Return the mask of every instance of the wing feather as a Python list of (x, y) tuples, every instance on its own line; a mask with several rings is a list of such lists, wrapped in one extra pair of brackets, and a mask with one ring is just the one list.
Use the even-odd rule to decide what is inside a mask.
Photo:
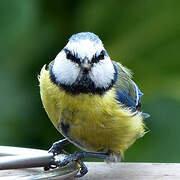
[(140, 90), (136, 84), (131, 78), (132, 78), (132, 74), (131, 71), (121, 65), (120, 63), (113, 61), (114, 66), (117, 68), (118, 74), (117, 80), (115, 85), (116, 91), (116, 99), (125, 106), (129, 108), (133, 111), (139, 110), (141, 106), (141, 102), (140, 101), (143, 94)]

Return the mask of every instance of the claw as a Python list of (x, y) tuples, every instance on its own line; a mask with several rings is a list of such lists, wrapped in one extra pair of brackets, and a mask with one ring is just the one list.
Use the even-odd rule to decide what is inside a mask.
[(51, 165), (49, 165), (44, 167), (44, 171), (48, 171), (48, 170), (57, 168), (58, 166), (53, 164)]
[(46, 171), (50, 170), (50, 167), (49, 166), (45, 166), (44, 169), (44, 171)]
[(74, 177), (79, 178), (85, 175), (88, 171), (88, 169), (84, 163), (80, 160), (77, 162), (77, 164), (80, 169), (79, 174), (78, 174)]

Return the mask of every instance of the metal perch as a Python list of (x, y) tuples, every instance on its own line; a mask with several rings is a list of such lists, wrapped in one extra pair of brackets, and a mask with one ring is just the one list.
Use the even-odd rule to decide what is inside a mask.
[[(63, 160), (67, 155), (65, 154), (61, 154), (54, 156), (50, 153), (44, 150), (40, 150), (25, 148), (14, 147), (4, 146), (0, 146), (0, 170), (14, 169), (27, 168), (41, 167), (45, 167), (52, 163), (55, 157), (56, 159)], [(64, 167), (59, 167), (55, 169), (47, 171), (43, 170), (37, 173), (32, 175), (31, 179), (39, 179), (54, 178), (56, 177), (64, 179), (66, 175), (67, 178), (73, 177), (77, 174), (78, 170), (76, 163), (71, 163)]]

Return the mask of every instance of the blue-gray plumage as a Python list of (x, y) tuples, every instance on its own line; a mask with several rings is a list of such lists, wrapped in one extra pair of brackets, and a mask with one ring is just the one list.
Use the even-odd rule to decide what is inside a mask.
[(126, 107), (131, 109), (134, 112), (140, 109), (138, 109), (141, 103), (140, 101), (143, 94), (135, 83), (136, 82), (132, 81), (130, 77), (131, 77), (130, 73), (125, 70), (127, 69), (123, 69), (121, 65), (119, 63), (115, 62), (113, 62), (115, 69), (117, 69), (117, 81), (115, 85), (116, 87), (116, 100), (118, 101)]
[(132, 98), (132, 96), (127, 92), (129, 91), (125, 91), (121, 92), (117, 90), (117, 92), (116, 90), (117, 95), (116, 99), (127, 107), (131, 109), (132, 109), (133, 112), (136, 111), (136, 100)]
[(81, 40), (87, 40), (87, 39), (95, 43), (95, 44), (100, 43), (102, 44), (102, 42), (99, 38), (98, 36), (93, 33), (89, 32), (83, 32), (76, 34), (72, 35), (70, 39), (69, 38), (69, 42), (75, 41), (73, 42), (79, 42)]
[[(143, 94), (136, 84), (131, 78), (131, 74), (128, 69), (127, 69), (117, 62), (113, 61), (114, 68), (116, 69), (116, 74), (117, 78), (116, 82), (114, 86), (116, 89), (116, 100), (120, 103), (125, 107), (129, 109), (133, 112), (139, 111), (141, 108), (141, 98), (143, 95)], [(147, 118), (151, 115), (142, 112), (142, 116), (145, 118)]]

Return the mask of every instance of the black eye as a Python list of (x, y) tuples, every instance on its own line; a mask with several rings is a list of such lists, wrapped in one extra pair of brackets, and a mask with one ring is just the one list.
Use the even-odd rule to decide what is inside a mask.
[(97, 56), (98, 55), (93, 56), (92, 61), (92, 63), (96, 63), (100, 61), (101, 60), (103, 60), (105, 55), (105, 51), (103, 49), (100, 54)]
[(100, 60), (103, 60), (105, 55), (105, 51), (103, 49), (100, 54), (97, 58)]
[(76, 59), (75, 58), (75, 56), (71, 53), (72, 52), (66, 49), (64, 49), (66, 54), (66, 58), (72, 60)]
[(72, 52), (67, 49), (64, 49), (64, 50), (66, 54), (66, 58), (70, 60), (79, 64), (80, 63), (80, 59), (75, 56), (71, 53)]

